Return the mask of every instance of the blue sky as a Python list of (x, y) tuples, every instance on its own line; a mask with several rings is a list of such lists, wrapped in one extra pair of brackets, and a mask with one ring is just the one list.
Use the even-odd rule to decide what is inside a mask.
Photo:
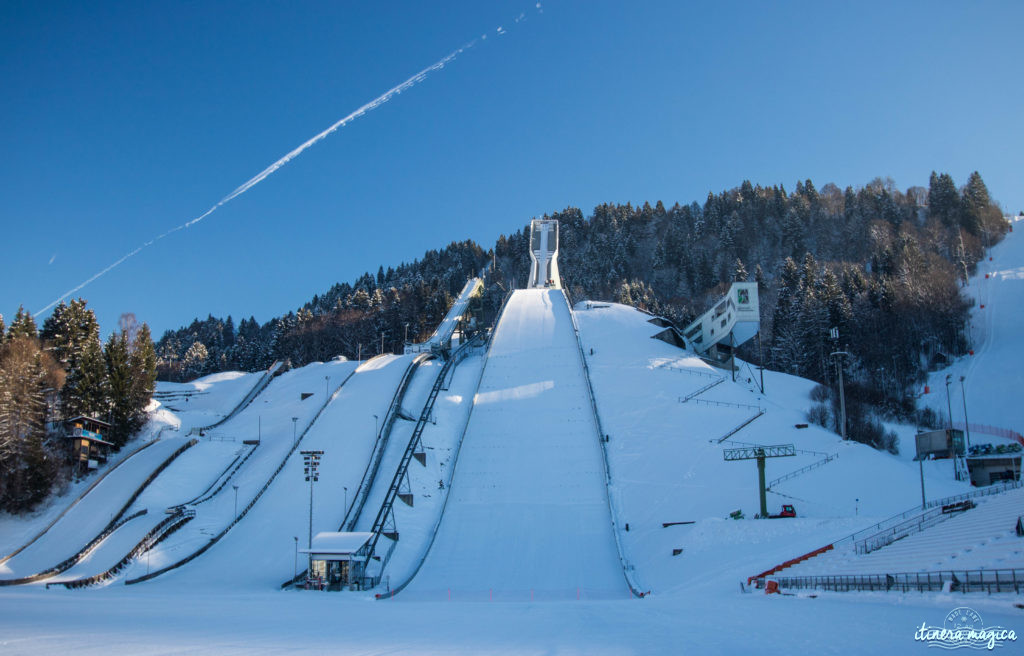
[(131, 3), (7, 1), (0, 5), (0, 219), (5, 273), (0, 277), (0, 311), (9, 321), (20, 303), (35, 312), (141, 244), (199, 215), (272, 162), (358, 107), (475, 38), (475, 46), (416, 86), (343, 128), (201, 222), (160, 240), (81, 290), (108, 333), (122, 312), (133, 312), (159, 333), (209, 313), (266, 319), (286, 312), (333, 284), (468, 237), (486, 246), (536, 216), (572, 205), (588, 211), (601, 202), (691, 202), (744, 181), (793, 187), (798, 179), (856, 185), (890, 175), (901, 189), (926, 184), (931, 169), (950, 172), (959, 185), (976, 169), (1008, 212), (1024, 209), (1020, 167), (1024, 144), (1024, 58), (1021, 47), (1024, 2), (699, 3), (669, 2), (519, 2)]

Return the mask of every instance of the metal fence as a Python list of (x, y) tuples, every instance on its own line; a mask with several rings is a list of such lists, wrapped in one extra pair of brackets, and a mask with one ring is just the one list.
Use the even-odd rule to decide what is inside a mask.
[(812, 589), (832, 591), (896, 591), (900, 592), (919, 591), (983, 592), (988, 593), (1012, 592), (1018, 594), (1024, 591), (1024, 569), (992, 569), (988, 570), (948, 570), (929, 572), (892, 573), (852, 575), (786, 577), (774, 578), (782, 589)]

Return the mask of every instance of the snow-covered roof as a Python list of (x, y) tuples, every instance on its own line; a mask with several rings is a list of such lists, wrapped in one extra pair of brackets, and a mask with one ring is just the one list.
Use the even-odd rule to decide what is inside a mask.
[(65, 420), (65, 424), (72, 424), (75, 422), (89, 422), (101, 425), (107, 427), (111, 427), (111, 424), (98, 418), (85, 416), (83, 415), (79, 415)]
[(369, 541), (373, 534), (369, 532), (320, 532), (314, 536), (311, 549), (299, 550), (303, 553), (344, 555), (355, 553)]

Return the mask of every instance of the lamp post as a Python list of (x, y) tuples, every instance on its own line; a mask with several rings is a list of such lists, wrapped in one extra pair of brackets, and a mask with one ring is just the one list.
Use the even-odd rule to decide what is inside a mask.
[(325, 376), (325, 402), (329, 395), (329, 381), (330, 377), (329, 376)]
[(947, 392), (948, 427), (947, 434), (947, 441), (951, 444), (952, 452), (951, 460), (953, 461), (954, 471), (954, 479), (959, 480), (957, 468), (957, 455), (955, 445), (952, 441), (952, 427), (953, 429), (951, 410), (950, 387), (952, 380), (952, 374), (947, 374), (945, 383)]
[(964, 408), (966, 439), (966, 447), (969, 453), (970, 445), (969, 422), (967, 412), (966, 398), (964, 388), (965, 377), (960, 375), (960, 382), (962, 394), (962, 399)]
[[(321, 450), (305, 450), (300, 452), (303, 455), (305, 480), (309, 482), (310, 486), (309, 518), (308, 539), (308, 549), (311, 550), (313, 507), (313, 484), (318, 481), (318, 472), (320, 459), (324, 452)], [(312, 573), (311, 565), (312, 553), (309, 553), (309, 572)]]
[(951, 430), (952, 426), (951, 406), (950, 397), (950, 392), (949, 388), (951, 384), (952, 380), (951, 374), (947, 374), (945, 384), (946, 384), (947, 396), (948, 422), (948, 426)]
[(374, 414), (373, 416), (375, 420), (375, 429), (374, 434), (375, 438), (378, 435), (379, 431), (379, 420), (378, 415)]
[(380, 349), (379, 353), (383, 355), (384, 341), (384, 333), (382, 330), (381, 335)]
[(344, 507), (347, 513), (348, 508), (347, 493), (347, 486), (343, 487), (344, 491), (344, 496), (345, 500)]
[(297, 555), (298, 537), (293, 535), (294, 545), (294, 552), (293, 585), (294, 585), (297, 578)]
[(405, 330), (404, 339), (404, 343), (408, 345), (408, 331), (409, 323), (405, 321), (404, 326)]
[(922, 510), (926, 510), (926, 502), (925, 485), (923, 471), (923, 463), (924, 459), (922, 456), (919, 460), (919, 467), (921, 488), (922, 502)]
[[(838, 372), (840, 399), (841, 422), (840, 424), (842, 440), (847, 440), (846, 425), (846, 421), (845, 398), (843, 380), (843, 362), (842, 357), (848, 355), (847, 351), (836, 351), (831, 353), (831, 357), (835, 358)], [(839, 332), (837, 326), (830, 329), (830, 335), (834, 342), (838, 348)]]
[(237, 495), (239, 487), (238, 485), (232, 485), (234, 492), (234, 517), (237, 518)]
[(293, 425), (293, 449), (297, 441), (296, 433), (298, 417), (292, 417)]

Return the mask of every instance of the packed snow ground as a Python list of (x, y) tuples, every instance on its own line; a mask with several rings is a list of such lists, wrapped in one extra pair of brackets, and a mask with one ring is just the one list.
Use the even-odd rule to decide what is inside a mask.
[[(29, 586), (0, 589), (0, 652), (38, 654), (73, 648), (80, 653), (292, 653), (305, 651), (370, 654), (578, 653), (582, 654), (723, 653), (907, 654), (926, 647), (913, 639), (922, 623), (940, 626), (950, 609), (968, 604), (986, 623), (1024, 631), (1024, 614), (1015, 595), (827, 593), (781, 597), (741, 593), (741, 579), (839, 538), (920, 502), (920, 483), (911, 452), (913, 428), (902, 430), (903, 452), (898, 457), (846, 442), (819, 427), (803, 428), (812, 382), (766, 371), (765, 395), (744, 374), (687, 398), (727, 374), (649, 336), (658, 331), (642, 313), (612, 305), (576, 313), (609, 451), (612, 496), (626, 558), (640, 583), (653, 592), (646, 599), (545, 601), (471, 602), (414, 594), (417, 584), (390, 600), (374, 601), (371, 594), (324, 594), (277, 589), (294, 569), (294, 536), (302, 537), (309, 490), (292, 460), (252, 511), (222, 542), (192, 564), (143, 585), (112, 585), (77, 591)], [(1015, 398), (998, 396), (1020, 385), (1020, 282), (1024, 276), (1024, 241), (1012, 233), (971, 281), (970, 293), (987, 293), (985, 309), (975, 309), (974, 332), (987, 321), (976, 352), (932, 376), (927, 403), (945, 412), (944, 375), (966, 372), (970, 421), (1020, 431), (1024, 420)], [(450, 495), (449, 511), (458, 506), (459, 481), (475, 436), (470, 430), (453, 477), (450, 463), (473, 399), (538, 381), (514, 380), (477, 390), (482, 359), (474, 356), (458, 367), (449, 390), (437, 400), (436, 422), (424, 433), (428, 465), (411, 464), (414, 507), (395, 505), (400, 538), (389, 571), (396, 582), (414, 571), (430, 542), (444, 498)], [(769, 481), (834, 453), (838, 459), (774, 486), (768, 506), (773, 513), (783, 501), (797, 505), (797, 520), (726, 520), (730, 511), (758, 512), (755, 463), (722, 461), (723, 446), (792, 443), (805, 454), (768, 461)], [(328, 451), (371, 449), (367, 417), (386, 407), (394, 390), (382, 382), (378, 392), (354, 393), (350, 409), (342, 412), (342, 389), (304, 438)], [(420, 576), (436, 593), (438, 571), (457, 575), (460, 561), (479, 571), (488, 561), (523, 552), (537, 533), (542, 541), (562, 529), (544, 523), (504, 541), (481, 536), (476, 553), (443, 547), (450, 538), (474, 539), (471, 531), (446, 532), (447, 513)], [(353, 457), (358, 476), (335, 470), (318, 484), (314, 526), (332, 529), (344, 513), (337, 483), (360, 478), (366, 455)], [(301, 402), (271, 399), (273, 384), (252, 404), (262, 408), (264, 440), (291, 441), (291, 419)], [(929, 499), (965, 491), (944, 462), (929, 462), (925, 471)], [(415, 416), (437, 363), (422, 366), (409, 389), (405, 411)], [(495, 481), (545, 488), (544, 477), (496, 470)], [(384, 476), (411, 429), (399, 423), (381, 468)], [(19, 542), (9, 536), (26, 533), (16, 519), (0, 520), (0, 544)], [(313, 365), (292, 374), (307, 387), (324, 376)], [(521, 414), (510, 414), (495, 430), (529, 423)], [(766, 412), (720, 444), (719, 439), (760, 410)], [(458, 556), (434, 569), (435, 554)], [(381, 362), (382, 368), (399, 371), (401, 362)], [(484, 380), (502, 366), (489, 361)], [(1001, 274), (984, 282), (985, 266)], [(672, 521), (695, 521), (692, 525), (661, 527)], [(560, 389), (564, 374), (547, 377)], [(958, 397), (951, 387), (955, 421)], [(365, 436), (347, 443), (348, 433)]]

